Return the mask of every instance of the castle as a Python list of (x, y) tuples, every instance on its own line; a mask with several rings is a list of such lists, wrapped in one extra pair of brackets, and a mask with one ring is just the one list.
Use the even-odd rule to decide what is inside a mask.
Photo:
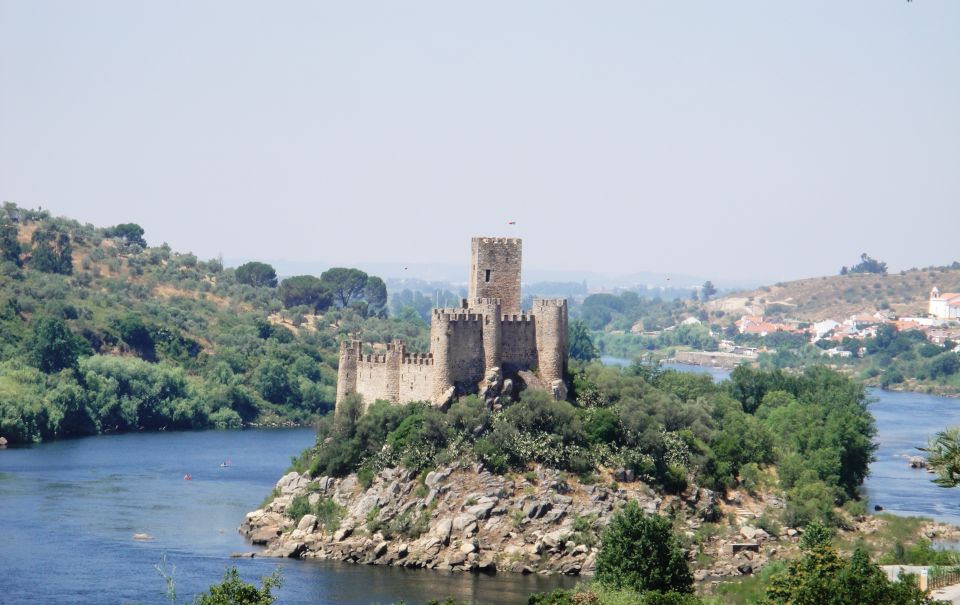
[(443, 407), (458, 395), (479, 392), (491, 402), (502, 394), (509, 398), (522, 380), (530, 388), (549, 390), (554, 398), (565, 398), (564, 380), (567, 370), (568, 331), (568, 310), (566, 299), (534, 299), (530, 312), (521, 312), (521, 238), (473, 237), (471, 243), (471, 265), (467, 299), (462, 299), (459, 308), (434, 308), (431, 323), (429, 353), (408, 352), (402, 340), (387, 344), (385, 354), (364, 354), (359, 340), (341, 342), (336, 402), (338, 409), (347, 394), (359, 393), (365, 408), (378, 399), (398, 404), (424, 400)]

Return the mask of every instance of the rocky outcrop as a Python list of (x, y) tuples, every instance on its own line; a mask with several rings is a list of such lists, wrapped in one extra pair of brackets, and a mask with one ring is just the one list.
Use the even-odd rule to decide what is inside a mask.
[[(659, 495), (640, 481), (603, 485), (584, 484), (557, 471), (538, 468), (521, 476), (497, 476), (478, 466), (451, 466), (434, 469), (421, 478), (404, 469), (386, 469), (378, 474), (368, 489), (363, 489), (354, 475), (339, 479), (288, 473), (278, 482), (279, 494), (266, 507), (249, 513), (239, 530), (254, 544), (267, 547), (261, 556), (332, 559), (360, 563), (482, 572), (505, 571), (524, 573), (591, 575), (594, 569), (601, 534), (616, 510), (633, 499), (648, 513), (660, 512), (684, 518), (690, 536), (706, 521), (720, 519), (722, 503), (713, 491), (693, 487), (682, 496)], [(719, 566), (704, 573), (704, 577), (746, 573), (737, 569), (759, 569), (769, 557), (763, 552), (775, 539), (748, 524), (728, 540), (716, 540), (709, 550), (725, 561)], [(303, 515), (296, 523), (285, 512), (296, 497), (305, 497), (314, 507), (322, 500), (330, 500), (342, 508), (343, 514), (331, 528), (314, 514)], [(751, 550), (734, 552), (731, 543), (749, 541), (760, 546)], [(621, 472), (618, 478), (633, 480), (632, 473)]]

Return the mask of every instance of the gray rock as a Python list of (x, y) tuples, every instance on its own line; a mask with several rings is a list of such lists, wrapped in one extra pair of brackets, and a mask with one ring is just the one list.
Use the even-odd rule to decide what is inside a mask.
[(383, 555), (387, 551), (389, 544), (387, 541), (382, 541), (375, 546), (372, 552), (373, 557), (377, 558)]
[(450, 536), (453, 525), (453, 521), (448, 518), (440, 520), (434, 527), (432, 533), (441, 543), (445, 545), (449, 543)]
[(251, 543), (255, 545), (265, 545), (277, 538), (280, 534), (280, 528), (273, 526), (267, 526), (259, 529), (254, 532), (251, 537)]
[(297, 526), (297, 530), (308, 533), (313, 531), (316, 526), (317, 522), (317, 516), (310, 514), (305, 514), (301, 519)]

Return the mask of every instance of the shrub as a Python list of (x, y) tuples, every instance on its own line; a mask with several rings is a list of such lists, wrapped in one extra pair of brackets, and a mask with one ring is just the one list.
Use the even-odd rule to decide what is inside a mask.
[(631, 501), (614, 516), (603, 537), (602, 546), (597, 558), (596, 578), (601, 584), (613, 588), (627, 588), (640, 592), (650, 590), (688, 593), (692, 591), (693, 580), (686, 562), (686, 556), (668, 521), (659, 515), (646, 516), (635, 501)]

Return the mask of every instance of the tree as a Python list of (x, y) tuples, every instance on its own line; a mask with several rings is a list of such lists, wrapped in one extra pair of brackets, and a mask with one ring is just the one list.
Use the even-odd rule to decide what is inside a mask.
[(237, 281), (240, 283), (257, 287), (268, 287), (272, 288), (277, 286), (277, 278), (275, 270), (271, 265), (264, 263), (255, 261), (251, 261), (242, 265), (237, 268), (235, 273)]
[(707, 280), (703, 285), (700, 292), (701, 300), (706, 301), (710, 299), (714, 295), (718, 292), (712, 281)]
[(38, 229), (33, 233), (32, 240), (33, 247), (31, 255), (31, 267), (44, 272), (71, 275), (73, 270), (72, 247), (69, 235), (60, 231), (54, 227), (47, 229)]
[(332, 268), (321, 274), (320, 279), (330, 287), (341, 307), (348, 307), (352, 301), (360, 299), (363, 295), (369, 276), (364, 272), (354, 268)]
[(692, 593), (693, 580), (686, 562), (686, 556), (667, 519), (658, 515), (645, 515), (635, 501), (630, 501), (612, 520), (603, 537), (602, 546), (597, 558), (596, 578), (601, 584), (618, 589), (628, 588), (638, 592), (654, 590), (664, 592)]
[(861, 253), (861, 262), (849, 269), (849, 273), (887, 274), (887, 264), (872, 258), (865, 253)]
[(5, 221), (0, 222), (0, 262), (7, 261), (14, 263), (18, 267), (22, 266), (21, 256), (22, 248), (18, 240), (18, 230), (15, 224)]
[(590, 361), (598, 357), (597, 351), (588, 327), (584, 321), (577, 320), (570, 324), (569, 331), (569, 357), (584, 361)]
[(309, 275), (302, 275), (284, 279), (280, 284), (279, 291), (280, 298), (286, 308), (304, 305), (312, 307), (315, 312), (324, 311), (329, 308), (333, 301), (333, 294), (329, 286), (316, 277)]
[(931, 439), (927, 447), (918, 449), (927, 453), (928, 467), (937, 472), (939, 476), (933, 481), (942, 487), (955, 487), (960, 485), (960, 427), (951, 427), (939, 433)]
[(34, 320), (32, 333), (27, 342), (28, 358), (34, 366), (46, 373), (55, 373), (68, 368), (75, 369), (81, 349), (80, 340), (72, 332), (62, 319), (55, 317), (41, 317)]
[(213, 585), (205, 592), (199, 595), (194, 601), (195, 605), (271, 605), (276, 602), (277, 597), (272, 594), (272, 589), (278, 587), (283, 583), (278, 569), (272, 575), (261, 578), (261, 587), (242, 581), (236, 566), (227, 570), (221, 583)]
[(368, 312), (369, 316), (374, 317), (386, 317), (387, 293), (387, 289), (385, 283), (380, 277), (370, 275), (364, 288), (364, 297), (369, 305)]
[(847, 605), (866, 603), (873, 605), (927, 605), (938, 603), (919, 589), (911, 576), (903, 577), (894, 582), (890, 581), (879, 567), (871, 562), (863, 549), (856, 549), (850, 560), (843, 559), (836, 550), (827, 544), (819, 543), (806, 550), (803, 556), (791, 562), (786, 570), (772, 577), (767, 587), (765, 604), (774, 605), (812, 605), (816, 604)]
[(143, 237), (144, 233), (144, 229), (136, 223), (125, 223), (106, 229), (104, 236), (123, 239), (128, 244), (136, 244), (146, 249), (147, 243)]

